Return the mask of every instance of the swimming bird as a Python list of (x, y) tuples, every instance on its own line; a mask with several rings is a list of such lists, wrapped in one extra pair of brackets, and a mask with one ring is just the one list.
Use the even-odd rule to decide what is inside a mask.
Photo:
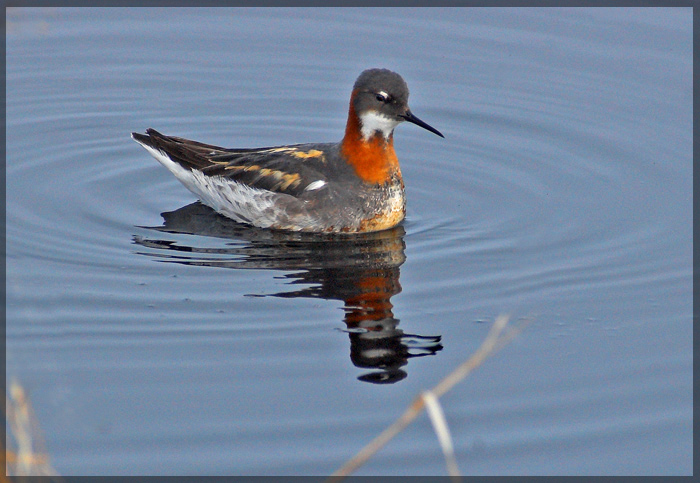
[(393, 144), (393, 135), (395, 127), (406, 120), (442, 137), (441, 133), (415, 116), (408, 107), (409, 88), (401, 75), (386, 69), (369, 69), (360, 74), (353, 86), (344, 137), (339, 143), (312, 143), (248, 149), (225, 148), (172, 136), (164, 135), (153, 129), (147, 129), (146, 134), (132, 133), (132, 138), (141, 145), (204, 203), (219, 213), (236, 221), (264, 228), (310, 232), (351, 233), (378, 231), (394, 227), (404, 219), (406, 208), (404, 184), (397, 156)]

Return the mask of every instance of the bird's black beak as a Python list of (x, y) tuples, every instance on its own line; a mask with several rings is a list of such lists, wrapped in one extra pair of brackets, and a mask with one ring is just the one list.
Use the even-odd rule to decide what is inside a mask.
[(408, 109), (404, 115), (399, 114), (399, 118), (400, 117), (407, 121), (417, 125), (443, 138), (444, 138), (444, 135), (434, 128), (421, 120), (412, 114)]

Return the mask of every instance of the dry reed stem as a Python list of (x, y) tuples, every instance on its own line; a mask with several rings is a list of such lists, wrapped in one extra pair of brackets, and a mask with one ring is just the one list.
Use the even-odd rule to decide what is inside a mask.
[[(509, 330), (503, 335), (504, 330), (508, 324), (509, 316), (500, 314), (496, 319), (482, 344), (472, 356), (459, 366), (436, 385), (432, 390), (428, 391), (438, 398), (451, 389), (468, 375), (488, 357), (504, 346), (523, 330), (524, 325)], [(352, 458), (330, 476), (329, 481), (335, 481), (348, 476), (365, 463), (372, 456), (384, 446), (395, 436), (404, 429), (418, 416), (425, 406), (425, 399), (421, 393), (398, 419), (363, 448)], [(459, 477), (458, 472), (452, 476)], [(442, 437), (438, 433), (438, 438)]]
[(48, 462), (48, 457), (36, 416), (23, 388), (20, 384), (13, 382), (10, 386), (9, 394), (6, 398), (5, 417), (17, 446), (17, 451), (11, 451), (10, 447), (11, 441), (8, 434), (7, 441), (8, 448), (5, 449), (5, 457), (6, 475), (23, 476), (49, 476), (56, 477), (57, 473)]
[(422, 397), (424, 401), (426, 409), (445, 457), (448, 473), (452, 478), (455, 483), (461, 482), (461, 477), (454, 452), (454, 447), (448, 424), (441, 406), (437, 397), (430, 391), (422, 392)]

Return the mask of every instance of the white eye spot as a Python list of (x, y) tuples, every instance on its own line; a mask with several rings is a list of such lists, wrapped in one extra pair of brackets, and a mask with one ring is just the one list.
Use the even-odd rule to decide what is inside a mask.
[(389, 94), (384, 91), (380, 91), (376, 93), (376, 98), (381, 102), (387, 102), (389, 99)]

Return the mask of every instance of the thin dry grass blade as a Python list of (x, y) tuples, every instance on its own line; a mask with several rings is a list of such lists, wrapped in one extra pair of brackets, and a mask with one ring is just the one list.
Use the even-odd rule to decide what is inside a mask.
[[(451, 389), (458, 383), (471, 373), (471, 371), (482, 364), (486, 358), (492, 354), (496, 349), (501, 347), (505, 344), (499, 344), (499, 339), (509, 320), (509, 316), (505, 315), (501, 315), (496, 318), (490, 330), (482, 344), (472, 356), (449, 374), (434, 387), (431, 391), (438, 397), (442, 396)], [(512, 339), (512, 337), (508, 337), (508, 341)]]
[(424, 407), (424, 401), (419, 396), (396, 421), (382, 432), (363, 448), (350, 460), (346, 464), (331, 475), (330, 479), (332, 480), (336, 478), (348, 476), (367, 461), (371, 457), (414, 420)]
[(17, 447), (16, 452), (10, 449), (11, 440), (8, 433), (7, 442), (8, 446), (5, 451), (6, 474), (17, 476), (51, 476), (54, 481), (60, 481), (55, 470), (50, 466), (44, 442), (36, 416), (23, 388), (20, 384), (13, 382), (10, 386), (9, 394), (6, 398), (5, 417)]
[(435, 394), (429, 391), (427, 391), (422, 394), (426, 409), (443, 452), (446, 462), (448, 473), (452, 478), (455, 483), (461, 482), (461, 478), (454, 452), (454, 448), (449, 428), (442, 408)]
[[(523, 327), (512, 329), (502, 335), (504, 330), (508, 324), (509, 316), (502, 315), (496, 318), (483, 343), (472, 356), (444, 378), (430, 391), (436, 398), (441, 396), (470, 374), (472, 370), (481, 365), (486, 358), (501, 348), (521, 332)], [(331, 475), (328, 481), (336, 481), (351, 474), (414, 420), (425, 406), (425, 399), (419, 395), (402, 415), (391, 425), (376, 437), (353, 457)]]

